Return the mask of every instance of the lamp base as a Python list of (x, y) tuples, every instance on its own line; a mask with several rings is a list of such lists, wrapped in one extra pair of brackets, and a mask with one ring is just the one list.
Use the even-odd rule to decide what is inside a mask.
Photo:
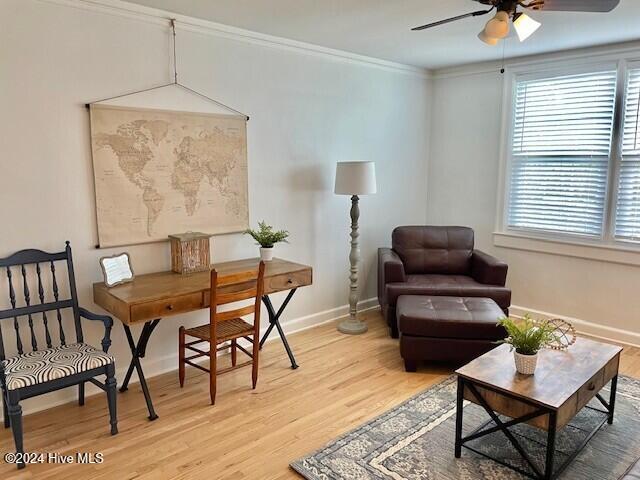
[(337, 328), (341, 333), (354, 335), (361, 334), (367, 332), (368, 328), (366, 323), (353, 317), (348, 318), (340, 322)]

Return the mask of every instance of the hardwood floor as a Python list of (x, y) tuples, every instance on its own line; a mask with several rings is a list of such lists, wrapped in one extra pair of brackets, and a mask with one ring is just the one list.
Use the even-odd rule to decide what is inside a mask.
[[(160, 418), (154, 422), (147, 421), (145, 404), (138, 384), (132, 385), (128, 392), (118, 395), (119, 435), (110, 437), (106, 401), (103, 395), (88, 398), (85, 407), (69, 404), (24, 417), (26, 451), (71, 454), (78, 452), (103, 452), (104, 463), (91, 465), (28, 465), (26, 469), (17, 472), (14, 466), (0, 461), (0, 479), (166, 479), (280, 479), (299, 478), (288, 466), (289, 462), (320, 447), (327, 442), (412, 396), (451, 373), (451, 367), (423, 367), (416, 373), (405, 373), (396, 341), (390, 338), (380, 312), (365, 313), (370, 329), (365, 335), (352, 337), (338, 333), (333, 322), (290, 336), (300, 368), (292, 372), (280, 341), (268, 342), (261, 355), (260, 375), (257, 390), (251, 391), (250, 369), (242, 369), (220, 377), (216, 407), (209, 406), (207, 374), (188, 368), (185, 389), (179, 389), (177, 372), (152, 378), (149, 383)], [(625, 348), (620, 372), (640, 378), (640, 348)], [(14, 451), (11, 430), (0, 430), (0, 454)]]

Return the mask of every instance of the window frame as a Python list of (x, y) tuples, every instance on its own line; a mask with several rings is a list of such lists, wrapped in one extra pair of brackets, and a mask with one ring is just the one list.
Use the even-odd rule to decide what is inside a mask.
[[(591, 246), (593, 255), (588, 257), (607, 260), (607, 251), (615, 250), (636, 256), (640, 253), (640, 241), (615, 237), (616, 209), (620, 167), (622, 159), (622, 136), (628, 69), (640, 67), (640, 47), (630, 49), (607, 52), (596, 55), (581, 55), (562, 57), (549, 61), (538, 61), (514, 63), (506, 67), (503, 80), (503, 88), (500, 148), (500, 161), (494, 242), (496, 246), (554, 253), (559, 245), (576, 245), (581, 252), (579, 256), (583, 258)], [(558, 75), (567, 75), (603, 71), (614, 69), (617, 73), (612, 136), (607, 176), (607, 185), (605, 193), (602, 232), (600, 236), (547, 231), (540, 229), (509, 226), (508, 221), (513, 156), (512, 154), (515, 105), (517, 81), (541, 79)], [(615, 263), (627, 263), (621, 261), (615, 256)], [(566, 255), (567, 248), (561, 248), (562, 254)], [(637, 264), (639, 260), (633, 259), (630, 263)]]
[[(617, 142), (615, 142), (614, 172), (615, 178), (611, 188), (612, 192), (611, 202), (613, 202), (611, 209), (611, 218), (608, 226), (611, 237), (615, 244), (631, 246), (640, 249), (640, 239), (636, 240), (628, 238), (616, 238), (615, 233), (616, 229), (618, 188), (620, 184), (620, 174), (623, 158), (624, 128), (624, 119), (626, 112), (626, 108), (628, 81), (628, 75), (630, 70), (640, 69), (640, 58), (620, 59), (620, 65), (618, 83), (618, 87), (623, 90), (621, 99), (616, 98), (616, 102), (619, 102), (619, 108), (616, 112), (621, 118), (614, 118), (614, 129), (617, 129)], [(611, 146), (613, 151), (614, 145)]]

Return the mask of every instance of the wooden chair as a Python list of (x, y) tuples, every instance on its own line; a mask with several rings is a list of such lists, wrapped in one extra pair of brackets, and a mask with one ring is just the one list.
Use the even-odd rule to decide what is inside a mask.
[[(179, 329), (179, 376), (180, 386), (184, 387), (185, 373), (185, 366), (189, 365), (208, 372), (210, 377), (210, 393), (211, 405), (215, 404), (217, 375), (231, 371), (252, 364), (252, 385), (255, 390), (258, 377), (260, 314), (260, 304), (263, 292), (263, 284), (265, 267), (264, 262), (260, 262), (259, 267), (254, 270), (219, 276), (215, 269), (211, 271), (210, 296), (210, 320), (208, 324), (186, 329), (182, 325)], [(231, 348), (231, 367), (217, 370), (217, 352)], [(251, 305), (220, 312), (218, 306), (249, 299), (255, 300)], [(240, 364), (237, 363), (237, 349), (246, 354), (251, 359)], [(209, 356), (209, 369), (193, 361), (198, 358)], [(238, 344), (238, 339), (244, 339), (252, 343), (252, 352)], [(195, 346), (204, 342), (209, 342), (209, 351), (205, 351)], [(253, 314), (253, 325), (244, 321), (241, 317)], [(185, 358), (185, 349), (193, 350), (194, 354)], [(186, 343), (186, 335), (198, 339)]]
[[(11, 308), (0, 310), (0, 385), (2, 392), (5, 428), (12, 428), (16, 449), (20, 458), (23, 451), (22, 409), (19, 401), (78, 384), (80, 405), (84, 404), (84, 382), (91, 382), (106, 392), (110, 415), (111, 435), (117, 435), (115, 360), (107, 352), (111, 343), (110, 337), (113, 321), (111, 317), (92, 313), (78, 306), (78, 302), (70, 243), (66, 242), (65, 250), (58, 253), (49, 253), (32, 249), (20, 251), (6, 258), (0, 259), (0, 272), (6, 273), (6, 287), (8, 291)], [(84, 343), (81, 319), (103, 322), (105, 331), (101, 350)], [(17, 354), (6, 358), (1, 325), (12, 320)], [(65, 264), (68, 274), (68, 297), (59, 286), (56, 274), (56, 265)], [(75, 327), (75, 343), (68, 344), (63, 325), (63, 319), (69, 312)], [(23, 336), (27, 336), (32, 352), (25, 352)], [(106, 380), (103, 384), (94, 377), (106, 375)], [(46, 343), (46, 348), (39, 349), (38, 341)], [(28, 327), (26, 333), (21, 334), (20, 327)], [(53, 346), (56, 335), (59, 340), (59, 346)], [(24, 468), (25, 464), (18, 462), (18, 468)], [(30, 285), (34, 293), (32, 298)]]

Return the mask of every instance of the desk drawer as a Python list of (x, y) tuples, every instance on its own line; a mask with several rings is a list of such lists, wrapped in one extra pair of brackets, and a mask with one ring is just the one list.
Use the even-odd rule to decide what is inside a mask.
[(584, 385), (578, 390), (577, 407), (577, 411), (584, 407), (605, 385), (604, 376), (604, 369), (602, 369)]
[(203, 308), (203, 297), (201, 292), (192, 294), (184, 295), (161, 300), (133, 305), (131, 307), (131, 322), (145, 321), (191, 311)]
[(311, 270), (302, 270), (304, 271), (293, 272), (285, 274), (277, 275), (265, 278), (264, 283), (264, 290), (265, 294), (292, 289), (311, 284)]

